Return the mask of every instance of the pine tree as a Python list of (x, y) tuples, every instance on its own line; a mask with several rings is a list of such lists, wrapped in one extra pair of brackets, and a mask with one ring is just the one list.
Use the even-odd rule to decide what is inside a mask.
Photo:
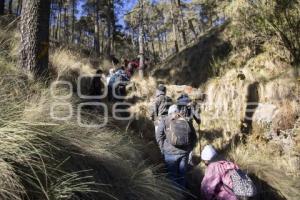
[(139, 3), (140, 10), (139, 11), (139, 60), (140, 58), (139, 74), (141, 78), (144, 76), (144, 13), (143, 15), (144, 9), (144, 0), (140, 0)]
[(50, 4), (51, 0), (23, 0), (22, 12), (21, 17), (21, 66), (25, 69), (29, 71), (33, 74), (35, 78), (42, 78), (46, 75), (48, 71), (49, 49), (49, 26), (50, 8)]
[(175, 7), (176, 5), (175, 0), (171, 0), (171, 8), (172, 22), (172, 26), (174, 41), (174, 45), (176, 53), (180, 52), (179, 51), (178, 36), (178, 31), (177, 33), (178, 28), (177, 25), (178, 21), (177, 17), (175, 13)]
[(9, 13), (9, 14), (13, 14), (13, 10), (12, 6), (13, 4), (13, 0), (9, 0), (9, 5), (8, 3), (9, 7), (8, 9)]
[(5, 1), (4, 0), (0, 0), (0, 15), (4, 15), (4, 13)]

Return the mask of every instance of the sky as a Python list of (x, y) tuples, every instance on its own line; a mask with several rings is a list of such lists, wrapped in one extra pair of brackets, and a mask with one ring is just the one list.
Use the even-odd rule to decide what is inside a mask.
[(118, 17), (118, 23), (124, 27), (125, 24), (124, 19), (124, 15), (130, 11), (137, 3), (138, 0), (126, 0), (126, 3), (124, 3), (124, 7), (122, 11), (120, 13)]
[[(124, 28), (125, 24), (124, 19), (124, 15), (130, 11), (136, 4), (138, 0), (124, 0), (124, 7), (119, 12), (118, 17), (117, 15), (118, 20), (118, 24), (122, 25)], [(80, 0), (78, 6), (78, 8), (77, 8), (79, 12), (78, 11), (77, 18), (80, 18), (83, 14), (82, 5), (84, 4), (84, 0)]]
[[(124, 7), (120, 10), (118, 16), (117, 14), (118, 24), (123, 26), (123, 28), (125, 27), (125, 23), (124, 18), (125, 14), (129, 12), (138, 2), (138, 0), (123, 0), (124, 4)], [(82, 5), (84, 4), (85, 0), (80, 0), (78, 6), (78, 11), (77, 18), (81, 18), (79, 17), (83, 15)], [(191, 0), (182, 0), (182, 2), (186, 2), (187, 3), (193, 1)], [(159, 2), (159, 0), (151, 0), (151, 2)]]

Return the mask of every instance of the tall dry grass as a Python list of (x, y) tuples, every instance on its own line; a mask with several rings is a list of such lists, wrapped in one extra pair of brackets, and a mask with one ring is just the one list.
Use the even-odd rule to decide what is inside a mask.
[[(160, 173), (161, 168), (152, 166), (147, 153), (146, 145), (127, 135), (110, 119), (109, 126), (102, 128), (88, 128), (79, 126), (77, 119), (77, 107), (81, 100), (75, 95), (66, 100), (56, 99), (51, 95), (48, 85), (34, 82), (28, 78), (26, 74), (17, 69), (17, 61), (12, 53), (14, 45), (7, 45), (4, 52), (0, 53), (0, 141), (0, 198), (4, 200), (19, 199), (44, 199), (49, 200), (82, 199), (141, 199), (150, 200), (154, 199), (171, 200), (181, 199), (183, 193)], [(52, 67), (59, 80), (76, 80), (79, 74), (93, 75), (94, 71), (90, 65), (83, 62), (81, 58), (66, 50), (56, 50), (51, 56)], [(70, 104), (75, 111), (69, 119), (61, 121), (53, 119), (50, 114), (53, 103), (60, 103)], [(104, 118), (101, 113), (89, 108), (84, 110), (82, 118), (85, 123), (101, 123)], [(66, 117), (70, 111), (64, 106), (55, 107), (55, 114)], [(12, 39), (0, 30), (0, 44), (8, 44), (8, 40)], [(56, 87), (54, 93), (61, 96), (69, 92), (63, 87)], [(12, 44), (17, 44), (16, 40), (12, 40)], [(9, 31), (15, 32), (15, 28)]]
[(257, 185), (260, 190), (258, 196), (264, 199), (272, 199), (280, 197), (283, 199), (299, 199), (300, 195), (300, 185), (298, 179), (299, 179), (300, 171), (298, 170), (290, 170), (294, 168), (293, 163), (293, 158), (289, 155), (275, 156), (273, 153), (273, 149), (270, 149), (270, 146), (265, 144), (255, 145), (249, 143), (249, 144), (236, 147), (233, 147), (231, 153), (230, 151), (229, 157), (237, 163), (241, 168), (245, 170), (254, 177)]
[[(6, 184), (14, 184), (8, 186), (2, 185), (6, 188), (23, 188), (24, 194), (32, 198), (55, 199), (71, 199), (76, 197), (82, 199), (150, 199), (179, 199), (181, 192), (170, 183), (164, 176), (159, 174), (156, 168), (152, 168), (143, 160), (147, 158), (141, 145), (135, 145), (134, 140), (121, 133), (118, 127), (102, 128), (85, 128), (78, 126), (76, 112), (70, 120), (62, 121), (51, 120), (50, 113), (51, 104), (56, 100), (51, 97), (48, 87), (27, 86), (16, 88), (8, 82), (1, 82), (1, 94), (3, 102), (9, 102), (1, 105), (1, 115), (0, 136), (1, 156), (4, 160), (1, 169), (3, 177), (10, 176), (2, 181), (6, 180)], [(103, 122), (103, 117), (92, 114), (84, 116), (84, 121), (98, 123)], [(58, 107), (55, 113), (63, 116), (68, 115), (68, 111), (63, 107)], [(4, 196), (10, 193), (17, 196), (19, 192), (3, 189), (0, 195)], [(76, 107), (77, 96), (70, 100), (60, 101), (60, 103), (70, 103)], [(17, 95), (9, 93), (18, 89), (29, 91), (27, 95), (18, 91)], [(57, 88), (56, 93), (64, 94), (63, 88)], [(19, 102), (12, 97), (18, 96)], [(36, 93), (31, 93), (32, 89)]]

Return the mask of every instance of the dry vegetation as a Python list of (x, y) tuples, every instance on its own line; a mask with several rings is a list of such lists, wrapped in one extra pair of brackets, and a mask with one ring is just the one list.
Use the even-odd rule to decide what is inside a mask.
[[(299, 97), (300, 89), (295, 70), (292, 66), (288, 51), (276, 37), (271, 37), (267, 42), (255, 41), (256, 37), (254, 33), (248, 32), (242, 37), (237, 28), (239, 24), (234, 17), (231, 23), (213, 30), (201, 37), (199, 41), (168, 60), (153, 72), (154, 77), (141, 80), (135, 77), (127, 100), (134, 103), (130, 110), (141, 118), (126, 127), (131, 129), (132, 135), (153, 140), (153, 126), (148, 117), (149, 106), (153, 98), (157, 84), (162, 82), (168, 84), (168, 95), (175, 99), (183, 92), (189, 93), (195, 100), (200, 93), (205, 93), (207, 98), (202, 105), (202, 132), (199, 136), (199, 145), (194, 149), (198, 155), (202, 144), (212, 143), (228, 157), (236, 161), (243, 169), (247, 169), (260, 185), (260, 199), (299, 199), (300, 151)], [(0, 51), (0, 73), (2, 77), (0, 81), (0, 155), (0, 199), (22, 199), (27, 196), (48, 199), (163, 199), (180, 199), (179, 191), (175, 188), (145, 160), (152, 156), (157, 158), (152, 145), (144, 145), (143, 141), (126, 135), (112, 120), (107, 128), (98, 129), (90, 128), (82, 128), (78, 126), (75, 111), (68, 121), (57, 121), (50, 118), (49, 114), (52, 103), (58, 101), (51, 96), (48, 86), (34, 83), (16, 69), (17, 44), (15, 40), (19, 36), (14, 30), (15, 24), (6, 24), (5, 29), (0, 32), (0, 47), (6, 51)], [(74, 85), (79, 75), (92, 76), (96, 71), (86, 59), (83, 63), (80, 55), (65, 49), (54, 49), (50, 55), (52, 71), (57, 80), (69, 80)], [(242, 143), (234, 139), (241, 131), (248, 103), (256, 99), (259, 103), (253, 115), (252, 134)], [(104, 119), (98, 114), (87, 110), (83, 118), (85, 122), (98, 123)], [(81, 101), (75, 96), (67, 100), (59, 100), (59, 103), (67, 103), (76, 108)], [(190, 182), (200, 182), (201, 167), (194, 169)], [(231, 13), (237, 13), (237, 4), (244, 8), (242, 1), (237, 1), (226, 10)], [(64, 106), (56, 108), (56, 114), (66, 116), (68, 112)], [(64, 88), (57, 88), (55, 93), (63, 95), (67, 92)], [(103, 64), (105, 71), (109, 64), (104, 60)], [(182, 84), (191, 84), (194, 88)]]
[[(109, 126), (105, 128), (83, 128), (78, 125), (76, 111), (69, 120), (59, 121), (51, 118), (50, 113), (52, 103), (69, 104), (75, 109), (80, 101), (76, 95), (66, 100), (56, 99), (52, 96), (48, 86), (31, 81), (17, 69), (14, 55), (10, 53), (18, 43), (7, 36), (15, 34), (13, 27), (0, 36), (1, 45), (6, 45), (0, 56), (0, 71), (1, 77), (0, 86), (0, 150), (1, 154), (0, 167), (0, 198), (4, 200), (19, 199), (96, 199), (169, 199), (181, 199), (181, 192), (176, 188), (159, 172), (160, 168), (151, 165), (147, 151), (148, 145), (141, 145), (142, 141), (125, 135), (120, 127), (116, 126), (113, 121), (109, 122)], [(95, 72), (88, 63), (82, 63), (79, 57), (68, 50), (61, 49), (54, 51), (51, 55), (53, 74), (57, 74), (57, 80), (75, 80), (79, 74), (91, 75)], [(100, 113), (84, 110), (82, 118), (84, 122), (99, 123), (104, 120)], [(61, 116), (68, 116), (69, 110), (64, 106), (57, 106), (54, 114)], [(58, 95), (64, 95), (69, 92), (63, 87), (56, 87), (54, 93)]]
[[(168, 94), (175, 100), (182, 91), (197, 97), (198, 93), (206, 93), (206, 102), (201, 102), (202, 132), (199, 139), (199, 144), (195, 149), (195, 154), (199, 153), (201, 146), (208, 143), (213, 144), (228, 157), (236, 161), (242, 168), (246, 169), (255, 177), (260, 187), (260, 194), (258, 199), (300, 199), (300, 187), (298, 179), (300, 174), (300, 166), (299, 130), (300, 94), (299, 69), (294, 67), (289, 51), (277, 35), (270, 36), (265, 41), (254, 32), (239, 29), (241, 20), (237, 19), (242, 15), (234, 16), (241, 10), (245, 9), (244, 1), (235, 1), (226, 9), (233, 20), (224, 27), (212, 30), (199, 39), (195, 44), (188, 47), (175, 56), (168, 58), (166, 62), (158, 66), (151, 72), (157, 82), (167, 84)], [(251, 135), (243, 142), (239, 140), (246, 112), (247, 104), (255, 101), (259, 106), (254, 107), (252, 119)], [(145, 97), (134, 107), (134, 112), (144, 111), (140, 114), (145, 116), (152, 100), (146, 95), (141, 95)], [(141, 84), (137, 81), (137, 93), (143, 93), (147, 90), (154, 94), (156, 84)], [(221, 52), (214, 49), (223, 43), (229, 43), (232, 48), (229, 52)], [(195, 169), (190, 182), (199, 184), (201, 177), (199, 170)], [(186, 91), (184, 83), (195, 87)]]

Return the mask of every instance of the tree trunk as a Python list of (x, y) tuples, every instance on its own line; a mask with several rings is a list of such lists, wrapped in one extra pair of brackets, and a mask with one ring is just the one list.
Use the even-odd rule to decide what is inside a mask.
[(136, 50), (135, 36), (134, 30), (135, 29), (131, 28), (131, 41), (133, 49)]
[(174, 0), (171, 0), (171, 8), (172, 22), (172, 26), (174, 41), (175, 52), (178, 53), (179, 51), (178, 39), (177, 30), (177, 18), (175, 14), (174, 4), (175, 4)]
[(13, 10), (12, 6), (13, 4), (13, 0), (9, 0), (9, 10), (8, 8), (9, 14), (13, 14)]
[[(50, 23), (49, 31), (50, 33), (49, 38), (50, 42), (52, 39), (55, 39), (55, 35), (56, 25), (57, 24), (53, 23), (53, 25)], [(55, 22), (56, 22), (56, 18), (55, 11), (54, 12), (55, 7), (54, 4), (51, 3), (50, 6), (50, 22), (52, 22), (52, 21)]]
[(48, 70), (49, 50), (49, 26), (50, 8), (50, 4), (51, 0), (23, 0), (21, 20), (21, 66), (32, 73), (36, 79), (40, 78), (44, 78), (47, 74)]
[(198, 35), (193, 24), (193, 22), (190, 18), (188, 21), (189, 27), (189, 29), (193, 32), (195, 39), (196, 41), (198, 37)]
[(114, 0), (110, 0), (109, 3), (110, 1), (110, 13), (112, 33), (111, 36), (111, 51), (114, 55), (115, 51), (115, 46), (116, 32), (116, 28), (115, 24), (116, 26), (115, 11), (114, 4)]
[(105, 38), (105, 24), (101, 23), (101, 53), (104, 54), (105, 48), (105, 42), (104, 44)]
[(163, 42), (161, 39), (161, 35), (162, 34), (158, 33), (157, 38), (158, 38), (158, 42), (159, 52), (160, 56), (158, 57), (163, 57), (164, 59), (164, 53), (163, 52), (161, 43)]
[(58, 36), (59, 22), (59, 15), (58, 17), (59, 14), (56, 15), (56, 13), (54, 13), (55, 19), (55, 23), (54, 27), (55, 25), (54, 36), (55, 40), (58, 40)]
[(100, 43), (99, 36), (99, 8), (97, 0), (95, 0), (94, 4), (95, 8), (94, 15), (94, 44), (95, 56), (98, 58), (100, 55), (100, 45), (99, 41)]
[(22, 0), (18, 0), (17, 10), (17, 14), (18, 16), (21, 15), (22, 5)]
[(79, 32), (78, 41), (77, 41), (80, 47), (81, 43), (82, 39), (81, 40), (82, 36), (82, 30), (80, 28)]
[(69, 40), (69, 26), (68, 13), (68, 9), (66, 5), (65, 4), (64, 11), (64, 26), (65, 40), (67, 44)]
[(140, 0), (139, 2), (140, 6), (139, 21), (139, 60), (139, 74), (142, 79), (144, 76), (144, 22), (143, 18), (144, 6), (144, 0)]
[(183, 45), (186, 46), (187, 44), (187, 39), (185, 29), (185, 25), (184, 16), (182, 11), (181, 0), (177, 0), (177, 7), (180, 17), (181, 34), (182, 34)]
[(107, 26), (108, 40), (106, 46), (106, 53), (109, 57), (114, 50), (114, 46), (115, 32), (115, 22), (114, 9), (114, 5), (112, 0), (110, 0), (108, 1), (107, 20)]
[(151, 45), (154, 59), (154, 62), (157, 63), (157, 58), (155, 50), (154, 40), (153, 36), (151, 40)]
[(168, 51), (168, 43), (167, 36), (167, 32), (164, 33), (164, 37), (165, 51), (165, 55), (164, 53), (165, 57), (169, 54)]
[(61, 41), (61, 35), (62, 21), (62, 0), (59, 0), (59, 5), (58, 18), (58, 22), (57, 33), (58, 41)]
[(75, 21), (76, 19), (75, 20), (76, 15), (75, 17), (76, 4), (76, 0), (72, 0), (72, 34), (71, 39), (73, 44), (75, 41)]
[(0, 0), (0, 15), (4, 15), (4, 14), (5, 0)]
[(112, 34), (111, 31), (112, 33), (111, 28), (111, 22), (109, 18), (107, 20), (107, 33), (108, 37), (107, 35), (108, 39), (106, 45), (106, 55), (109, 56), (111, 55), (111, 45), (112, 41), (111, 39), (112, 35), (111, 37)]

